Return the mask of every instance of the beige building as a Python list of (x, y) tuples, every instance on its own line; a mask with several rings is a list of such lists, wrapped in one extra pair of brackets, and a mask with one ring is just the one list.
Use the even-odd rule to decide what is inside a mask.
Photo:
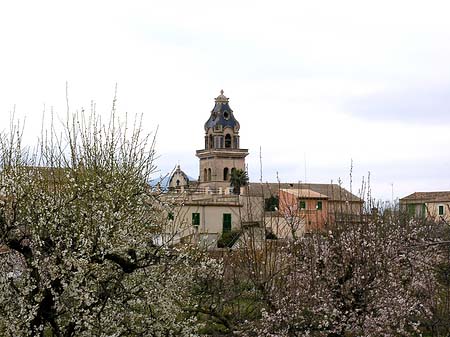
[(450, 191), (438, 191), (436, 192), (417, 192), (400, 199), (400, 206), (403, 211), (408, 212), (409, 215), (417, 217), (426, 218), (436, 221), (443, 221), (450, 222)]
[(205, 133), (204, 138), (204, 148), (196, 151), (196, 155), (199, 159), (199, 181), (194, 181), (178, 166), (171, 175), (168, 184), (168, 193), (164, 196), (176, 206), (170, 217), (173, 223), (174, 235), (178, 235), (180, 241), (186, 240), (199, 242), (213, 248), (223, 234), (236, 230), (241, 230), (245, 227), (256, 227), (263, 228), (261, 222), (263, 209), (261, 198), (247, 196), (243, 186), (239, 195), (233, 193), (230, 183), (231, 174), (235, 169), (246, 170), (245, 159), (249, 150), (240, 148), (239, 124), (229, 104), (229, 100), (222, 90), (219, 96), (215, 98), (215, 103), (209, 117), (204, 126)]
[[(313, 228), (324, 227), (331, 221), (339, 221), (334, 215), (347, 215), (346, 219), (361, 213), (363, 201), (336, 184), (272, 184), (250, 183), (240, 189), (240, 195), (234, 194), (230, 186), (230, 176), (235, 169), (246, 170), (245, 160), (249, 150), (240, 148), (240, 126), (229, 104), (229, 100), (222, 91), (215, 99), (214, 106), (204, 126), (204, 149), (196, 150), (196, 155), (199, 159), (199, 181), (192, 180), (178, 165), (168, 181), (168, 191), (165, 196), (175, 207), (169, 216), (172, 223), (173, 233), (166, 233), (170, 237), (175, 237), (180, 241), (198, 242), (212, 248), (223, 235), (234, 230), (255, 233), (263, 240), (266, 236), (283, 238), (301, 234)], [(299, 191), (308, 191), (308, 203), (314, 203), (314, 208), (320, 200), (320, 209), (302, 210), (301, 214), (308, 213), (308, 216), (295, 219), (284, 214), (286, 209), (279, 210), (280, 190), (289, 191), (288, 195), (302, 196)], [(271, 210), (268, 205), (270, 200), (275, 201)]]

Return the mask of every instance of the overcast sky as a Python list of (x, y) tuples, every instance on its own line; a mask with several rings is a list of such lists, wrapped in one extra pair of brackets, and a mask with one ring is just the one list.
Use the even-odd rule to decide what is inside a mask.
[(450, 190), (450, 1), (344, 1), (195, 1), (3, 1), (0, 8), (0, 130), (7, 127), (10, 112), (15, 108), (17, 117), (26, 118), (27, 142), (36, 140), (44, 106), (64, 116), (66, 112), (65, 82), (68, 82), (70, 107), (73, 112), (88, 107), (94, 99), (98, 112), (109, 113), (116, 83), (118, 87), (118, 110), (122, 113), (143, 114), (145, 131), (152, 132), (159, 126), (157, 141), (159, 175), (169, 171), (179, 162), (187, 174), (198, 178), (198, 162), (194, 151), (203, 147), (204, 125), (221, 88), (230, 99), (230, 105), (241, 125), (241, 146), (250, 150), (247, 160), (251, 181), (258, 181), (260, 176), (259, 149), (262, 149), (263, 181), (276, 181), (276, 171), (283, 182), (335, 182), (340, 178), (348, 189), (350, 164), (353, 158), (353, 192), (370, 170), (373, 196), (390, 200), (393, 183), (394, 197), (402, 197), (415, 191)]

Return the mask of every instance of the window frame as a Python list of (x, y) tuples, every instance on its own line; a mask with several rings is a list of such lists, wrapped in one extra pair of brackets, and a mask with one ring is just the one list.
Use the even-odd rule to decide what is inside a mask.
[(301, 210), (306, 210), (306, 200), (300, 199), (298, 202), (298, 208)]
[(200, 213), (196, 212), (193, 212), (192, 215), (192, 225), (196, 227), (199, 227), (200, 225)]
[(222, 233), (231, 232), (232, 228), (232, 214), (230, 213), (223, 213), (222, 222)]

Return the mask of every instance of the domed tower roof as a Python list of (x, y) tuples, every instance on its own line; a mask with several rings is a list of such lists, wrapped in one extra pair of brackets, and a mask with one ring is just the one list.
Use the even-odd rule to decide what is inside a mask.
[(221, 90), (220, 95), (215, 98), (215, 105), (211, 112), (211, 115), (208, 120), (204, 125), (205, 131), (218, 125), (221, 125), (223, 128), (228, 127), (232, 128), (237, 131), (238, 131), (240, 127), (239, 122), (235, 118), (233, 114), (233, 110), (229, 107), (229, 98), (226, 97), (223, 90)]

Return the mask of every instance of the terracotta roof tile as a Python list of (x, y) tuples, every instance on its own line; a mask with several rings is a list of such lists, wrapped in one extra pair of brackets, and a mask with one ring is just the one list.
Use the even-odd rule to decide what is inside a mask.
[(449, 202), (450, 200), (450, 191), (434, 191), (432, 192), (415, 192), (405, 197), (400, 199), (400, 201), (409, 202), (445, 202), (445, 201)]
[(315, 199), (328, 199), (328, 196), (314, 191), (310, 189), (280, 189), (281, 191), (289, 193), (297, 197), (308, 199), (306, 198)]
[(249, 183), (248, 190), (249, 195), (256, 196), (264, 196), (264, 198), (268, 198), (272, 195), (278, 195), (280, 189), (309, 189), (313, 191), (324, 195), (328, 197), (330, 201), (341, 201), (364, 202), (362, 199), (351, 193), (342, 187), (336, 184), (328, 184), (306, 183), (253, 183)]

